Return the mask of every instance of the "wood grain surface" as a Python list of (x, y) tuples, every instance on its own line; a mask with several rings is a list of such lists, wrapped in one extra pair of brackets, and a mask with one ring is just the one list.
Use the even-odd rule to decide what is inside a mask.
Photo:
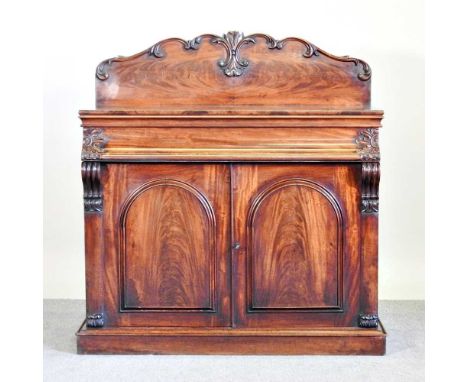
[(371, 70), (367, 63), (359, 59), (332, 55), (301, 38), (276, 39), (262, 33), (246, 36), (235, 31), (219, 37), (208, 33), (191, 40), (168, 38), (137, 54), (102, 61), (96, 69), (96, 110), (80, 110), (83, 133), (82, 158), (85, 212), (87, 325), (78, 332), (78, 352), (82, 353), (231, 354), (384, 354), (386, 334), (379, 324), (377, 300), (378, 230), (379, 129), (384, 112), (371, 109)]
[(329, 326), (352, 326), (357, 324), (359, 309), (359, 217), (357, 184), (360, 165), (240, 164), (233, 166), (232, 178), (233, 216), (233, 241), (240, 245), (233, 253), (234, 326), (239, 327), (278, 327), (299, 328)]
[(230, 281), (229, 227), (230, 183), (229, 166), (200, 164), (185, 165), (163, 164), (113, 164), (108, 166), (109, 175), (103, 186), (106, 191), (104, 203), (109, 207), (102, 212), (105, 234), (105, 259), (106, 269), (104, 306), (108, 326), (225, 326), (230, 324)]
[(342, 258), (342, 221), (341, 210), (332, 195), (315, 183), (302, 179), (292, 179), (275, 183), (253, 201), (248, 220), (249, 247), (251, 263), (251, 294), (250, 309), (277, 308), (299, 309), (308, 308), (330, 308), (339, 307), (338, 297), (340, 269)]
[(142, 308), (149, 309), (202, 309), (213, 310), (215, 266), (215, 227), (214, 214), (211, 206), (204, 196), (188, 184), (178, 181), (162, 180), (145, 184), (133, 194), (124, 206), (121, 220), (123, 279), (123, 308), (128, 309)]
[(304, 57), (305, 49), (304, 44), (298, 41), (287, 41), (281, 49), (271, 49), (258, 37), (258, 43), (247, 45), (241, 48), (242, 56), (250, 63), (241, 76), (230, 77), (225, 75), (217, 63), (225, 57), (225, 48), (217, 44), (213, 44), (208, 40), (202, 42), (198, 49), (185, 49), (179, 41), (170, 42), (164, 45), (164, 57), (156, 57), (148, 50), (127, 58), (115, 58), (105, 64), (107, 78), (96, 79), (96, 106), (100, 109), (126, 109), (130, 108), (151, 109), (173, 105), (227, 105), (309, 105), (319, 108), (330, 108), (333, 104), (346, 108), (367, 109), (370, 104), (370, 79), (364, 80), (358, 79), (364, 68), (357, 60), (345, 59), (337, 60), (336, 57), (318, 52), (310, 57)]

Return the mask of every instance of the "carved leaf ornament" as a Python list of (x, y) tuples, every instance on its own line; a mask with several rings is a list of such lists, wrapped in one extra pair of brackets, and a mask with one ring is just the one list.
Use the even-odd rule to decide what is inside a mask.
[(231, 77), (236, 77), (241, 76), (249, 65), (249, 61), (241, 56), (241, 47), (257, 43), (258, 38), (264, 39), (268, 48), (281, 50), (288, 41), (295, 41), (304, 45), (305, 49), (303, 56), (307, 59), (321, 54), (335, 60), (346, 62), (351, 62), (360, 67), (358, 78), (363, 81), (369, 80), (371, 76), (371, 70), (369, 65), (365, 61), (347, 56), (335, 56), (317, 47), (304, 39), (293, 37), (289, 37), (281, 40), (277, 40), (268, 35), (259, 33), (246, 36), (241, 32), (231, 31), (221, 36), (210, 34), (203, 34), (191, 40), (185, 40), (178, 38), (170, 38), (159, 42), (148, 49), (135, 55), (127, 57), (118, 57), (105, 60), (100, 63), (96, 70), (96, 77), (103, 81), (109, 78), (109, 74), (108, 70), (112, 63), (130, 60), (145, 54), (161, 59), (165, 57), (165, 53), (162, 48), (166, 44), (172, 42), (179, 42), (185, 50), (197, 50), (201, 44), (203, 40), (208, 39), (211, 44), (218, 44), (223, 46), (226, 52), (226, 56), (218, 61), (218, 65), (226, 76)]
[(364, 160), (380, 160), (379, 137), (379, 133), (378, 129), (367, 129), (360, 132), (355, 142), (357, 146), (357, 150), (360, 156)]
[(83, 133), (82, 154), (82, 160), (94, 160), (99, 159), (104, 150), (105, 145), (108, 143), (108, 140), (104, 133), (102, 129), (94, 129), (84, 129)]

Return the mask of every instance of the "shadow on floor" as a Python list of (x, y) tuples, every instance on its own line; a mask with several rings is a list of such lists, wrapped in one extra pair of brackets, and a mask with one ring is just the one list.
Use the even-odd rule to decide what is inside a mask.
[[(413, 351), (424, 352), (424, 301), (383, 301), (380, 305), (380, 317), (388, 334), (387, 341), (387, 356)], [(76, 354), (76, 338), (75, 333), (83, 322), (85, 315), (85, 304), (84, 300), (44, 300), (44, 335), (43, 340), (45, 349), (49, 349), (61, 352)]]
[(45, 349), (52, 349), (57, 351), (76, 354), (76, 339), (75, 334), (85, 318), (85, 304), (84, 300), (44, 300), (43, 311), (43, 341)]

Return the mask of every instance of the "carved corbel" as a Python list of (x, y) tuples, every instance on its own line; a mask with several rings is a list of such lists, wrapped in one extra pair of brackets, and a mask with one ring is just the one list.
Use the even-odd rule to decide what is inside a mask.
[(85, 212), (101, 212), (103, 205), (102, 195), (101, 178), (101, 168), (102, 166), (100, 162), (82, 162), (82, 166), (81, 168), (83, 185), (84, 193), (84, 208)]
[(361, 209), (361, 213), (377, 213), (379, 209), (379, 193), (380, 171), (380, 164), (379, 133), (378, 129), (372, 128), (371, 128), (360, 131), (355, 141), (358, 154), (363, 162), (362, 164)]
[(379, 192), (380, 170), (380, 164), (377, 162), (363, 162), (362, 165), (362, 185), (361, 190), (362, 194), (361, 205), (361, 213), (378, 213), (379, 209)]

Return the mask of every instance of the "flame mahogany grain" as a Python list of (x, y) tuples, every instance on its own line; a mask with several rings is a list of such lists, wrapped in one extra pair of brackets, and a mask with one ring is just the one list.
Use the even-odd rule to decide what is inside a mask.
[(293, 39), (286, 41), (281, 49), (272, 49), (263, 41), (264, 37), (257, 37), (255, 44), (244, 45), (239, 52), (250, 63), (240, 76), (226, 76), (219, 67), (219, 61), (224, 58), (225, 48), (217, 44), (211, 43), (209, 38), (203, 41), (197, 49), (185, 49), (179, 41), (169, 41), (164, 46), (164, 56), (159, 58), (152, 55), (150, 49), (127, 58), (115, 58), (105, 67), (108, 78), (96, 77), (96, 108), (113, 110), (126, 109), (155, 109), (174, 105), (190, 107), (204, 105), (245, 105), (249, 106), (306, 105), (327, 109), (333, 106), (352, 109), (368, 108), (370, 104), (370, 70), (365, 80), (359, 78), (364, 72), (363, 63), (358, 60), (334, 56), (322, 51), (308, 57), (304, 57), (304, 43)]
[(83, 131), (82, 174), (84, 191), (87, 315), (77, 334), (78, 353), (127, 354), (384, 354), (386, 334), (378, 318), (378, 189), (380, 176), (378, 134), (384, 112), (370, 109), (371, 69), (363, 60), (335, 56), (298, 37), (278, 40), (266, 34), (243, 35), (236, 31), (220, 36), (206, 34), (189, 41), (178, 38), (166, 39), (135, 55), (104, 60), (96, 70), (96, 110), (80, 110)]

